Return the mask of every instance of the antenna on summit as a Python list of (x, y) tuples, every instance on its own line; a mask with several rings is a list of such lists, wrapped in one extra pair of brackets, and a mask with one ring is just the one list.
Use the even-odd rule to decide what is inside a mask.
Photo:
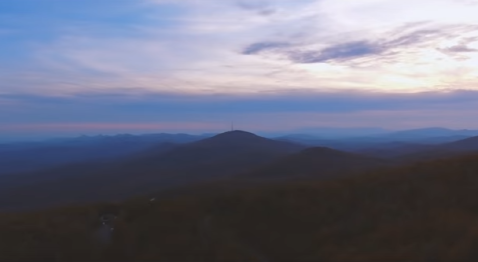
[(231, 131), (234, 131), (234, 122), (231, 122)]

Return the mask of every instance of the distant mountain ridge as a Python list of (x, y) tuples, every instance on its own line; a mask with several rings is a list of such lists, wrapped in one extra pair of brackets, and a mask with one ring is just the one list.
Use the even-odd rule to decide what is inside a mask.
[[(277, 179), (293, 179), (302, 177), (313, 178), (328, 178), (358, 173), (363, 171), (392, 166), (397, 162), (402, 163), (450, 156), (478, 151), (478, 138), (470, 138), (437, 146), (433, 145), (425, 146), (397, 142), (391, 144), (396, 150), (394, 159), (388, 160), (380, 159), (386, 154), (379, 151), (369, 152), (369, 156), (351, 152), (346, 152), (322, 146), (312, 148), (291, 142), (269, 139), (244, 131), (231, 131), (192, 142), (178, 145), (173, 143), (164, 143), (149, 147), (145, 150), (114, 160), (72, 164), (29, 173), (0, 177), (0, 207), (10, 207), (19, 206), (30, 207), (53, 203), (57, 204), (75, 202), (121, 199), (150, 192), (232, 178), (245, 180), (262, 179), (271, 181)], [(121, 150), (123, 144), (120, 143), (116, 150)], [(400, 152), (406, 152), (404, 157)]]
[(457, 136), (478, 136), (478, 130), (458, 129), (455, 130), (446, 128), (436, 127), (432, 127), (430, 128), (426, 128), (407, 130), (400, 131), (394, 132), (388, 134), (384, 134), (385, 136), (398, 137), (404, 137), (409, 136), (414, 138), (418, 136), (424, 137)]
[(278, 137), (277, 139), (285, 141), (290, 141), (311, 146), (325, 146), (340, 150), (355, 152), (359, 152), (370, 149), (381, 149), (386, 150), (394, 148), (396, 143), (400, 143), (417, 144), (417, 146), (426, 145), (433, 145), (452, 142), (475, 136), (478, 136), (478, 130), (455, 130), (444, 128), (434, 127), (432, 128), (426, 128), (389, 132), (363, 136), (352, 134), (345, 136), (336, 138), (326, 137), (322, 137), (317, 135), (307, 134), (297, 134)]
[[(255, 168), (292, 153), (299, 152), (304, 146), (286, 142), (267, 139), (244, 131), (232, 131), (194, 142), (178, 146), (164, 152), (157, 152), (153, 149), (120, 161), (96, 164), (81, 164), (63, 167), (24, 175), (0, 180), (0, 197), (7, 200), (2, 205), (13, 205), (8, 199), (14, 199), (15, 205), (32, 206), (52, 202), (85, 201), (128, 197), (151, 191), (210, 180), (229, 176)], [(42, 196), (38, 199), (28, 197), (33, 192)], [(28, 183), (31, 179), (35, 183)]]
[(208, 135), (198, 136), (183, 134), (163, 134), (133, 135), (123, 134), (112, 136), (83, 136), (75, 138), (61, 139), (53, 139), (40, 142), (29, 142), (0, 144), (0, 175), (11, 173), (26, 172), (68, 164), (95, 161), (103, 161), (127, 156), (133, 154), (155, 147), (169, 148), (173, 144), (180, 144), (192, 142), (209, 137)]
[(476, 137), (472, 137), (448, 143), (438, 145), (434, 145), (429, 147), (422, 150), (418, 150), (412, 153), (406, 154), (402, 154), (400, 157), (405, 160), (411, 161), (415, 160), (427, 160), (441, 158), (446, 158), (451, 157), (473, 153), (478, 153), (478, 136), (474, 136)]

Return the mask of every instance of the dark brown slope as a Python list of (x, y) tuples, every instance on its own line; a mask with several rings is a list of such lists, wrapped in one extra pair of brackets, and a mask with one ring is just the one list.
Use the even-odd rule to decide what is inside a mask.
[(283, 161), (279, 161), (260, 172), (265, 176), (281, 176), (304, 177), (312, 177), (316, 178), (327, 177), (336, 177), (342, 175), (361, 172), (372, 169), (391, 166), (393, 164), (387, 160), (340, 151), (328, 148), (319, 148), (311, 148), (285, 158)]
[(232, 189), (246, 188), (263, 184), (281, 183), (285, 180), (289, 181), (300, 180), (334, 179), (361, 174), (370, 171), (376, 171), (395, 167), (399, 166), (393, 161), (346, 152), (323, 147), (306, 148), (298, 153), (288, 155), (275, 160), (251, 171), (231, 176), (226, 176), (219, 180), (209, 181), (200, 185), (187, 186), (164, 191), (159, 194), (163, 197), (186, 195), (196, 192), (198, 188), (213, 188), (213, 192), (218, 192), (220, 188), (226, 192)]
[(227, 193), (212, 194), (223, 190), (209, 187), (193, 196), (173, 199), (158, 200), (152, 204), (146, 199), (139, 198), (118, 205), (121, 211), (115, 226), (112, 244), (103, 248), (91, 238), (98, 226), (97, 214), (103, 209), (97, 206), (75, 207), (35, 213), (0, 215), (0, 261), (206, 261), (210, 262), (229, 261), (305, 261), (355, 262), (370, 261), (478, 261), (478, 155), (464, 157), (425, 163), (336, 180), (277, 184), (241, 190), (231, 190)]
[(255, 179), (264, 179), (268, 180), (273, 179), (291, 179), (314, 178), (335, 178), (360, 173), (369, 170), (393, 166), (393, 163), (387, 160), (340, 151), (324, 147), (315, 147), (306, 149), (298, 153), (284, 157), (251, 173), (239, 176), (237, 177)]
[(427, 149), (422, 150), (417, 152), (400, 156), (397, 158), (403, 161), (420, 161), (451, 157), (455, 156), (464, 155), (472, 153), (478, 152), (478, 137), (473, 137), (465, 139), (439, 145), (431, 146)]
[(474, 137), (473, 137), (449, 143), (444, 145), (447, 149), (463, 152), (469, 152), (478, 151), (478, 136)]
[(94, 201), (108, 199), (119, 199), (162, 189), (198, 183), (247, 171), (286, 155), (301, 150), (302, 146), (285, 142), (266, 139), (244, 131), (234, 131), (221, 134), (214, 137), (174, 148), (164, 153), (155, 154), (154, 150), (129, 159), (117, 162), (102, 164), (78, 165), (22, 176), (22, 180), (14, 183), (2, 183), (0, 194), (0, 207), (27, 207), (83, 201)]
[(432, 149), (436, 147), (436, 145), (426, 144), (418, 144), (402, 142), (394, 142), (385, 144), (355, 151), (356, 153), (368, 156), (381, 158), (390, 159), (403, 156), (425, 151)]

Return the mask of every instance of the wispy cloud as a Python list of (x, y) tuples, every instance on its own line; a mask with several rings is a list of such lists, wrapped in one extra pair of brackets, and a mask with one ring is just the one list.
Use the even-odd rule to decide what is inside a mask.
[(289, 43), (281, 42), (259, 42), (248, 45), (248, 46), (242, 50), (242, 54), (249, 55), (261, 53), (267, 51), (274, 51), (280, 48), (282, 48), (290, 46), (290, 44)]
[(464, 53), (471, 52), (478, 52), (478, 49), (474, 48), (471, 48), (465, 45), (457, 45), (447, 48), (443, 49), (448, 52)]
[[(442, 96), (444, 90), (476, 90), (478, 85), (478, 19), (475, 1), (442, 0), (404, 1), (382, 0), (347, 1), (325, 0), (233, 0), (215, 1), (189, 0), (93, 1), (63, 2), (53, 8), (38, 8), (38, 0), (3, 1), (0, 5), (7, 15), (1, 15), (0, 70), (0, 119), (1, 123), (73, 121), (88, 123), (120, 123), (123, 118), (148, 123), (156, 121), (171, 123), (175, 118), (187, 123), (210, 119), (221, 122), (230, 114), (247, 119), (276, 116), (290, 114), (291, 125), (305, 125), (304, 115), (329, 115), (331, 124), (335, 115), (337, 124), (345, 124), (352, 119), (337, 116), (341, 114), (364, 114), (371, 111), (400, 115), (405, 108), (442, 114), (460, 109), (467, 113), (474, 108), (469, 98), (475, 98), (474, 92), (463, 96), (458, 92)], [(98, 99), (85, 98), (83, 94), (94, 94)], [(249, 120), (258, 125), (262, 124), (257, 120)], [(17, 6), (9, 7), (14, 1)], [(58, 1), (44, 0), (49, 3)]]
[(256, 13), (259, 15), (268, 16), (273, 14), (277, 12), (277, 11), (270, 1), (256, 0), (253, 1), (249, 0), (239, 0), (238, 2), (237, 0), (237, 5), (242, 8)]
[(319, 63), (326, 62), (331, 60), (335, 60), (350, 59), (364, 56), (377, 55), (383, 52), (382, 47), (366, 41), (356, 41), (336, 45), (325, 48), (317, 52), (312, 51), (298, 52), (292, 52), (290, 56), (291, 60), (297, 63)]
[[(336, 115), (335, 125), (344, 124), (351, 120), (351, 115), (361, 115), (366, 118), (368, 112), (387, 112), (391, 115), (399, 115), (409, 111), (414, 111), (416, 117), (433, 112), (439, 115), (452, 111), (465, 111), (470, 112), (478, 109), (476, 102), (478, 95), (477, 91), (427, 92), (416, 94), (393, 94), (370, 92), (366, 93), (350, 90), (346, 92), (311, 92), (306, 90), (300, 91), (295, 90), (290, 92), (272, 93), (265, 93), (253, 95), (180, 95), (172, 93), (148, 93), (100, 94), (96, 93), (71, 96), (61, 96), (3, 95), (0, 99), (10, 101), (10, 104), (1, 104), (0, 120), (4, 126), (15, 125), (54, 123), (75, 124), (76, 122), (85, 123), (98, 123), (116, 125), (121, 125), (128, 121), (132, 126), (135, 122), (139, 126), (145, 123), (160, 124), (183, 123), (196, 122), (211, 123), (217, 125), (228, 121), (232, 118), (241, 119), (243, 123), (247, 123), (251, 125), (260, 122), (261, 117), (276, 115), (276, 120), (270, 119), (270, 125), (274, 126), (279, 124), (281, 115), (296, 115), (297, 121), (292, 118), (287, 119), (289, 127), (299, 127), (303, 121), (302, 118), (308, 115)], [(315, 123), (321, 126), (320, 119), (315, 119)], [(377, 120), (376, 125), (386, 124)], [(465, 126), (468, 120), (464, 120), (461, 124)], [(388, 121), (386, 125), (392, 125)]]
[[(85, 89), (107, 89), (140, 88), (160, 91), (237, 93), (276, 89), (304, 88), (312, 90), (329, 89), (349, 89), (403, 91), (414, 91), (450, 88), (454, 86), (473, 88), (471, 68), (477, 56), (474, 52), (462, 52), (474, 50), (477, 41), (468, 41), (466, 45), (458, 43), (465, 38), (471, 39), (478, 33), (476, 20), (465, 13), (462, 17), (451, 19), (442, 15), (443, 9), (431, 11), (422, 3), (407, 16), (405, 9), (411, 2), (398, 4), (391, 1), (371, 1), (346, 5), (328, 0), (291, 2), (287, 1), (150, 1), (148, 3), (148, 20), (131, 22), (119, 32), (103, 34), (113, 28), (105, 23), (98, 27), (71, 27), (52, 41), (36, 44), (28, 62), (29, 67), (14, 71), (7, 68), (0, 77), (9, 79), (8, 86), (3, 84), (2, 89), (15, 93), (19, 90), (37, 92), (78, 92)], [(450, 1), (440, 0), (435, 6), (452, 10), (466, 10), (470, 7)], [(259, 15), (255, 12), (269, 9), (276, 11), (268, 15)], [(390, 17), (386, 20), (379, 20), (385, 12)], [(386, 8), (400, 10), (395, 14)], [(453, 52), (462, 51), (459, 58)], [(369, 18), (363, 18), (364, 9)], [(352, 24), (349, 20), (360, 21)], [(449, 77), (453, 71), (454, 79)], [(420, 18), (417, 13), (425, 14)], [(463, 55), (468, 61), (463, 62)]]
[[(381, 55), (376, 59), (380, 62), (385, 56), (391, 56), (406, 55), (406, 52), (411, 50), (418, 51), (421, 49), (438, 49), (443, 42), (452, 40), (462, 42), (466, 39), (471, 43), (478, 41), (473, 37), (464, 37), (464, 35), (478, 32), (478, 26), (460, 25), (441, 26), (425, 24), (426, 27), (409, 31), (417, 25), (406, 25), (395, 28), (386, 33), (384, 37), (378, 37), (374, 39), (349, 41), (329, 45), (322, 48), (318, 47), (316, 43), (269, 42), (267, 41), (254, 43), (247, 46), (241, 53), (248, 55), (274, 52), (285, 56), (295, 63), (322, 63), (332, 61), (347, 61), (353, 59)], [(445, 48), (447, 51), (456, 52), (470, 52), (474, 50), (463, 44)], [(358, 40), (364, 37), (357, 35)]]

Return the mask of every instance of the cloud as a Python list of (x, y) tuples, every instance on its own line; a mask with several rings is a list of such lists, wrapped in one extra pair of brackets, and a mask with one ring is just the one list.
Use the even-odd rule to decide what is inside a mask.
[(328, 47), (321, 50), (317, 52), (313, 51), (307, 51), (303, 52), (297, 51), (293, 52), (290, 56), (291, 60), (297, 63), (319, 63), (326, 62), (332, 60), (350, 59), (363, 56), (375, 55), (379, 54), (384, 51), (381, 46), (365, 41), (356, 41), (354, 42), (344, 43)]
[(259, 43), (254, 43), (249, 45), (241, 51), (242, 54), (249, 55), (262, 53), (266, 51), (273, 51), (282, 48), (290, 46), (290, 44), (289, 43), (281, 42), (257, 42)]
[(103, 131), (115, 133), (133, 131), (143, 131), (141, 132), (150, 131), (166, 131), (191, 130), (195, 132), (200, 131), (208, 131), (220, 128), (217, 123), (197, 122), (172, 122), (150, 123), (136, 123), (132, 122), (120, 123), (92, 123), (84, 122), (82, 123), (47, 123), (25, 124), (11, 124), (0, 127), (0, 132), (4, 132), (8, 131), (12, 132), (19, 131), (23, 131), (27, 130), (31, 132), (40, 132), (45, 131), (50, 132), (56, 130), (62, 132), (105, 132)]
[[(31, 1), (5, 1), (0, 4), (5, 15), (1, 15), (0, 70), (0, 123), (19, 127), (31, 124), (44, 130), (69, 124), (98, 129), (132, 127), (139, 128), (176, 126), (186, 128), (188, 123), (204, 123), (218, 127), (232, 119), (251, 129), (275, 129), (323, 125), (369, 125), (413, 127), (419, 125), (472, 126), (472, 112), (476, 112), (476, 92), (451, 90), (478, 89), (478, 28), (478, 21), (476, 1), (436, 0), (411, 1), (377, 0), (349, 1), (323, 0), (231, 0), (217, 1), (195, 0), (85, 1), (69, 4), (67, 0), (54, 8), (38, 8), (39, 2)], [(22, 6), (9, 9), (10, 2)]]
[(12, 115), (8, 110), (26, 111), (22, 117), (32, 120), (28, 115), (38, 108), (44, 108), (47, 113), (38, 112), (34, 114), (50, 115), (51, 119), (58, 119), (69, 120), (72, 114), (93, 120), (108, 120), (108, 115), (119, 116), (125, 114), (132, 117), (137, 114), (138, 119), (144, 120), (165, 117), (169, 119), (174, 119), (178, 116), (185, 117), (191, 114), (202, 114), (207, 115), (217, 113), (243, 113), (247, 114), (264, 113), (311, 112), (327, 112), (346, 113), (373, 110), (391, 111), (412, 110), (463, 108), (477, 108), (478, 91), (469, 91), (465, 90), (442, 92), (425, 92), (413, 94), (395, 94), (371, 92), (361, 92), (352, 90), (342, 91), (317, 92), (306, 90), (293, 90), (278, 92), (266, 92), (240, 95), (234, 94), (204, 94), (200, 95), (167, 93), (161, 92), (157, 93), (145, 91), (141, 93), (132, 89), (130, 93), (87, 93), (70, 96), (22, 95), (1, 95), (0, 99), (11, 102), (8, 104), (3, 104), (0, 116), (3, 123), (20, 119), (20, 115)]
[(478, 52), (478, 49), (474, 48), (471, 48), (465, 45), (455, 45), (457, 46), (448, 47), (450, 48), (445, 48), (444, 51), (448, 52), (461, 53), (474, 52)]
[[(458, 52), (477, 48), (476, 41), (461, 43), (459, 39), (472, 37), (478, 23), (473, 8), (450, 0), (425, 0), (419, 3), (410, 1), (372, 0), (356, 2), (345, 2), (328, 0), (256, 1), (146, 0), (131, 2), (123, 8), (121, 0), (113, 13), (109, 13), (108, 3), (103, 5), (101, 17), (96, 15), (94, 21), (80, 19), (92, 1), (87, 2), (71, 21), (63, 15), (60, 23), (50, 24), (52, 34), (47, 39), (35, 38), (15, 45), (19, 54), (3, 54), (13, 58), (0, 60), (0, 89), (2, 93), (26, 93), (35, 94), (48, 93), (77, 94), (82, 92), (117, 91), (127, 89), (146, 90), (158, 92), (239, 94), (296, 89), (316, 90), (371, 90), (393, 92), (415, 92), (451, 88), (476, 88), (476, 54), (472, 52)], [(257, 13), (272, 8), (275, 12), (264, 16)], [(33, 27), (23, 32), (33, 32)]]
[[(439, 43), (451, 39), (461, 39), (463, 34), (478, 31), (478, 26), (462, 25), (453, 25), (437, 28), (437, 26), (424, 23), (416, 23), (411, 25), (407, 24), (388, 31), (384, 36), (373, 39), (365, 40), (356, 40), (331, 44), (322, 48), (318, 48), (316, 43), (303, 43), (281, 42), (266, 41), (253, 43), (242, 50), (241, 54), (252, 55), (250, 54), (260, 55), (264, 53), (274, 53), (279, 54), (295, 63), (310, 63), (343, 62), (364, 57), (375, 57), (379, 56), (378, 61), (385, 57), (396, 56), (408, 50), (414, 50), (418, 51), (424, 48), (437, 48)], [(450, 52), (473, 52), (475, 49), (467, 47), (464, 43), (451, 47), (443, 49)], [(429, 27), (416, 29), (417, 26), (424, 26)], [(475, 37), (470, 39), (476, 41)]]
[(376, 126), (394, 129), (401, 129), (432, 126), (442, 126), (456, 128), (478, 128), (475, 120), (477, 108), (478, 91), (428, 92), (413, 94), (392, 94), (372, 92), (359, 92), (352, 90), (345, 92), (313, 92), (305, 90), (296, 90), (248, 95), (182, 95), (171, 93), (134, 92), (132, 89), (130, 93), (86, 93), (72, 96), (0, 95), (0, 100), (10, 101), (10, 104), (0, 104), (0, 139), (8, 134), (12, 135), (25, 134), (71, 135), (113, 133), (191, 132), (196, 133), (226, 131), (232, 120), (242, 129), (253, 131), (289, 131), (306, 127), (353, 127)]
[(478, 5), (478, 1), (476, 0), (454, 0), (458, 3), (461, 3), (465, 5), (471, 6), (475, 6)]
[(277, 10), (272, 6), (270, 2), (266, 1), (262, 1), (254, 0), (255, 1), (249, 0), (241, 0), (236, 3), (240, 8), (250, 11), (252, 11), (260, 15), (267, 16), (271, 15), (277, 12)]

